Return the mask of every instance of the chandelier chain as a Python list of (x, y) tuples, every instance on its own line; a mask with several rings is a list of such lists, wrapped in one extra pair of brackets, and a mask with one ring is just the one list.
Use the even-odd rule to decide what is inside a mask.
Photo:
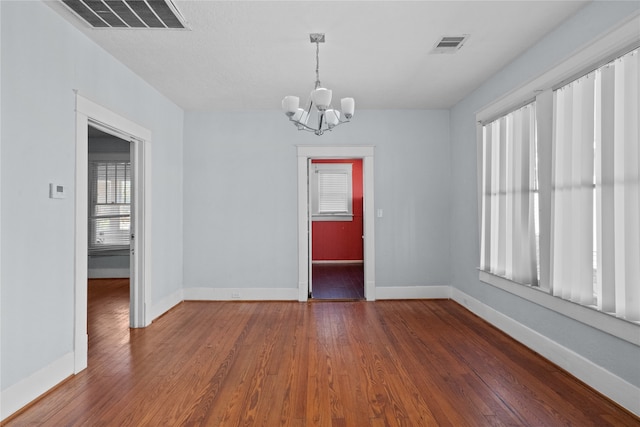
[(315, 89), (316, 89), (322, 86), (321, 85), (319, 75), (319, 43), (320, 42), (316, 41), (316, 76)]

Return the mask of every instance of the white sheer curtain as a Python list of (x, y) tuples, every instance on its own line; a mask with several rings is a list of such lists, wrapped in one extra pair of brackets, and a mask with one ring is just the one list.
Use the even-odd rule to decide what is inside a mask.
[(593, 304), (594, 300), (593, 285), (593, 200), (594, 174), (594, 102), (595, 72), (584, 77), (556, 91), (555, 102), (555, 119), (553, 188), (554, 192), (553, 204), (554, 208), (552, 224), (552, 291), (554, 295), (586, 305)]
[(633, 321), (640, 320), (640, 154), (638, 138), (640, 123), (639, 56), (636, 50), (555, 91), (552, 238), (551, 286), (553, 294), (585, 305), (596, 305), (599, 309)]
[(596, 178), (599, 183), (596, 188), (596, 207), (601, 213), (597, 223), (597, 231), (603, 246), (598, 252), (598, 277), (597, 286), (602, 292), (602, 310), (611, 311), (629, 320), (640, 320), (640, 162), (639, 137), (640, 117), (639, 104), (640, 96), (639, 79), (640, 56), (637, 49), (601, 69), (601, 124), (597, 145), (603, 160)]
[(497, 275), (506, 277), (519, 283), (537, 285), (537, 272), (534, 201), (535, 181), (535, 104), (532, 103), (483, 126), (481, 202), (481, 269)]

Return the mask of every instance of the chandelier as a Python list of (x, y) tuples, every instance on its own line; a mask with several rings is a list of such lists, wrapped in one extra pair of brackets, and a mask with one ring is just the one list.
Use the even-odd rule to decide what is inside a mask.
[(319, 44), (325, 42), (325, 37), (324, 33), (312, 33), (310, 36), (310, 42), (316, 44), (316, 79), (314, 88), (304, 108), (300, 108), (300, 101), (298, 96), (286, 96), (282, 101), (282, 108), (289, 119), (298, 129), (312, 132), (319, 136), (323, 134), (326, 130), (331, 130), (340, 124), (349, 122), (354, 113), (355, 106), (355, 102), (353, 98), (341, 98), (341, 111), (335, 109), (331, 107), (332, 94), (332, 90), (322, 87), (319, 78)]

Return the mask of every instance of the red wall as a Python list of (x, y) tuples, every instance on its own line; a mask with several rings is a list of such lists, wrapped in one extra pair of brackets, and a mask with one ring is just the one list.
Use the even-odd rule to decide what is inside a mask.
[(363, 260), (363, 184), (362, 159), (314, 159), (311, 163), (352, 163), (352, 176), (353, 216), (353, 221), (312, 221), (312, 261), (327, 260)]

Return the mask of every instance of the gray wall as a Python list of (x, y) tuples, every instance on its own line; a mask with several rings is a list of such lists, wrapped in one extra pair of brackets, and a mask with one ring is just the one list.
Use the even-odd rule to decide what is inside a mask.
[[(152, 199), (154, 215), (152, 226), (153, 264), (152, 303), (182, 288), (182, 155), (183, 112), (125, 67), (85, 37), (42, 2), (2, 2), (1, 73), (2, 80), (1, 181), (2, 206), (1, 221), (1, 348), (0, 389), (5, 389), (73, 351), (74, 317), (74, 181), (75, 159), (75, 88), (85, 97), (110, 109), (151, 130), (153, 136), (152, 147)], [(48, 199), (49, 182), (63, 183), (68, 191), (66, 199)]]
[(357, 111), (354, 120), (321, 137), (297, 131), (281, 112), (227, 113), (187, 113), (185, 117), (185, 149), (184, 202), (185, 210), (184, 287), (221, 288), (297, 288), (297, 144), (347, 145), (375, 145), (374, 187), (376, 208), (383, 208), (384, 216), (376, 219), (376, 282), (378, 286), (424, 286), (449, 284), (449, 154), (448, 111)]
[(478, 237), (475, 112), (487, 104), (544, 72), (593, 39), (605, 32), (639, 8), (639, 2), (593, 2), (493, 77), (451, 110), (451, 163), (452, 167), (451, 200), (451, 284), (489, 306), (603, 367), (636, 386), (640, 386), (640, 348), (486, 284), (478, 281), (479, 249)]

